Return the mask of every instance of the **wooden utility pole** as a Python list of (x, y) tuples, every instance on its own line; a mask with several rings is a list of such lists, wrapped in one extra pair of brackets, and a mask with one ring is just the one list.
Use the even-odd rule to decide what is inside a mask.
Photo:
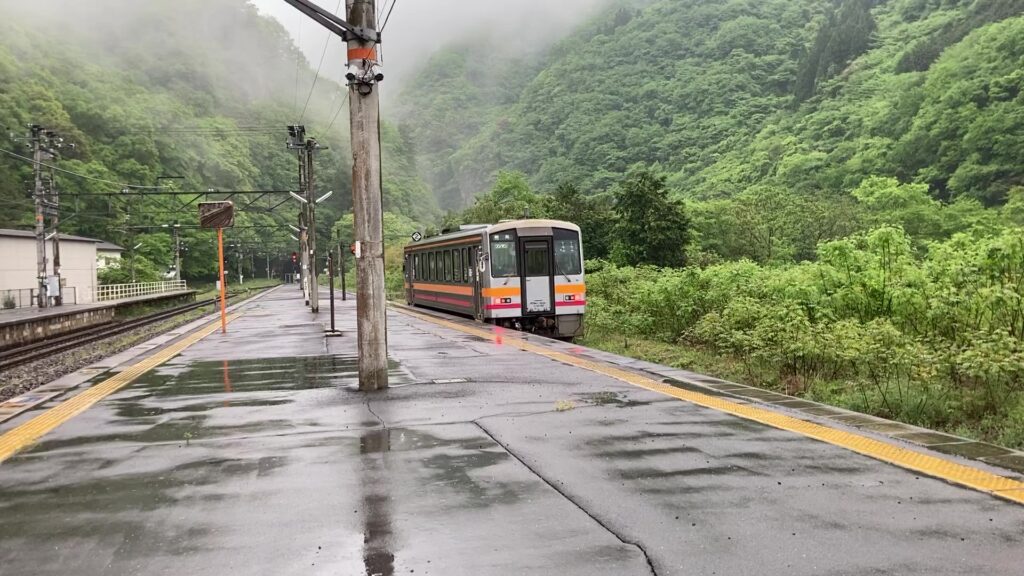
[[(388, 387), (388, 367), (386, 333), (386, 300), (384, 276), (383, 218), (381, 177), (381, 156), (379, 136), (379, 81), (383, 80), (377, 59), (376, 42), (351, 35), (348, 40), (351, 139), (353, 158), (353, 184), (354, 238), (359, 248), (356, 261), (357, 279), (357, 317), (359, 358), (358, 363), (360, 390), (370, 391)], [(358, 29), (376, 30), (375, 0), (346, 0), (347, 22)]]
[(375, 16), (376, 0), (346, 0), (346, 21), (308, 0), (283, 0), (348, 43), (348, 70), (346, 74), (350, 92), (350, 112), (353, 161), (353, 206), (355, 230), (357, 281), (357, 313), (359, 364), (359, 389), (365, 391), (379, 390), (388, 386), (384, 265), (382, 192), (381, 187), (381, 160), (379, 136), (379, 84), (384, 78), (377, 56), (376, 46), (381, 42)]

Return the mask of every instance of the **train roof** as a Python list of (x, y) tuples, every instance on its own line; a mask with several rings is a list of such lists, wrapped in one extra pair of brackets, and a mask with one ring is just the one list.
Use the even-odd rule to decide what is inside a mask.
[(484, 225), (472, 225), (466, 229), (427, 238), (407, 245), (406, 248), (426, 247), (431, 245), (465, 238), (480, 237), (492, 233), (515, 229), (528, 228), (561, 228), (581, 232), (580, 227), (570, 222), (547, 219), (523, 219), (518, 220), (503, 221), (496, 224)]

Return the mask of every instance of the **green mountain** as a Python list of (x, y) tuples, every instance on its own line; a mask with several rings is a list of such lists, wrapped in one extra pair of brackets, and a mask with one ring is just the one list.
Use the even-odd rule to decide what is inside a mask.
[(498, 169), (526, 172), (535, 188), (547, 191), (568, 180), (591, 194), (611, 189), (634, 163), (655, 164), (668, 175), (673, 194), (696, 198), (732, 197), (755, 185), (772, 183), (803, 193), (848, 192), (873, 175), (927, 184), (935, 197), (946, 200), (967, 194), (989, 204), (1003, 203), (1010, 188), (1024, 184), (1024, 92), (1024, 4), (1016, 0), (661, 0), (650, 2), (624, 2), (580, 27), (540, 58), (526, 63), (483, 44), (454, 46), (434, 55), (404, 92), (398, 121), (419, 156), (421, 172), (446, 208), (459, 209), (491, 186)]
[[(277, 21), (261, 16), (246, 0), (67, 1), (38, 3), (0, 0), (0, 126), (6, 126), (13, 139), (0, 139), (0, 149), (24, 155), (25, 125), (36, 122), (60, 133), (75, 149), (66, 148), (58, 166), (75, 174), (58, 172), (55, 181), (63, 194), (62, 231), (107, 239), (130, 247), (141, 243), (140, 256), (157, 270), (171, 263), (170, 238), (165, 232), (141, 228), (176, 222), (195, 223), (195, 204), (183, 207), (193, 197), (116, 197), (84, 194), (119, 192), (124, 184), (173, 186), (180, 190), (295, 190), (298, 182), (296, 155), (285, 147), (287, 125), (302, 121), (311, 135), (330, 148), (317, 157), (319, 191), (336, 191), (317, 214), (322, 239), (351, 205), (348, 112), (341, 109), (346, 88), (322, 78), (314, 84), (314, 72)], [(270, 251), (271, 256), (292, 252), (294, 243), (282, 224), (297, 222), (297, 203), (251, 194), (232, 198), (242, 210), (231, 240), (243, 252)], [(418, 178), (408, 144), (392, 126), (383, 126), (386, 207), (419, 220), (433, 220), (439, 211), (425, 184)], [(30, 227), (33, 221), (29, 163), (0, 153), (0, 227)], [(213, 261), (209, 233), (188, 231), (185, 270), (187, 276), (208, 275)], [(173, 180), (157, 180), (162, 176), (181, 176)]]

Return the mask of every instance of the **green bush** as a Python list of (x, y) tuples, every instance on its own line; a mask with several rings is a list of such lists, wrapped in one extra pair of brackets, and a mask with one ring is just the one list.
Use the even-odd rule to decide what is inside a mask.
[(756, 384), (784, 389), (874, 414), (941, 429), (959, 430), (1014, 446), (1023, 446), (1024, 350), (1024, 230), (1015, 226), (987, 236), (960, 235), (920, 247), (899, 227), (886, 226), (821, 245), (817, 262), (764, 266), (745, 261), (722, 263), (703, 268), (669, 269), (618, 266), (605, 262), (588, 262), (588, 323), (592, 334), (651, 339), (706, 350), (743, 367), (743, 373)]

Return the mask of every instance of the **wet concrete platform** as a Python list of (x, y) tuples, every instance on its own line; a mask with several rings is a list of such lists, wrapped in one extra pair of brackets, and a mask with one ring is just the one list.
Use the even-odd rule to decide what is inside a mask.
[[(1024, 561), (1024, 507), (901, 469), (829, 445), (637, 388), (615, 379), (399, 313), (388, 314), (393, 388), (369, 395), (355, 391), (354, 302), (338, 305), (339, 338), (324, 338), (325, 311), (315, 319), (304, 309), (298, 291), (287, 285), (245, 305), (225, 336), (217, 332), (50, 433), (33, 448), (0, 464), (0, 574), (611, 574), (821, 575), (826, 574), (1020, 574)], [(0, 426), (0, 434), (33, 415)]]

